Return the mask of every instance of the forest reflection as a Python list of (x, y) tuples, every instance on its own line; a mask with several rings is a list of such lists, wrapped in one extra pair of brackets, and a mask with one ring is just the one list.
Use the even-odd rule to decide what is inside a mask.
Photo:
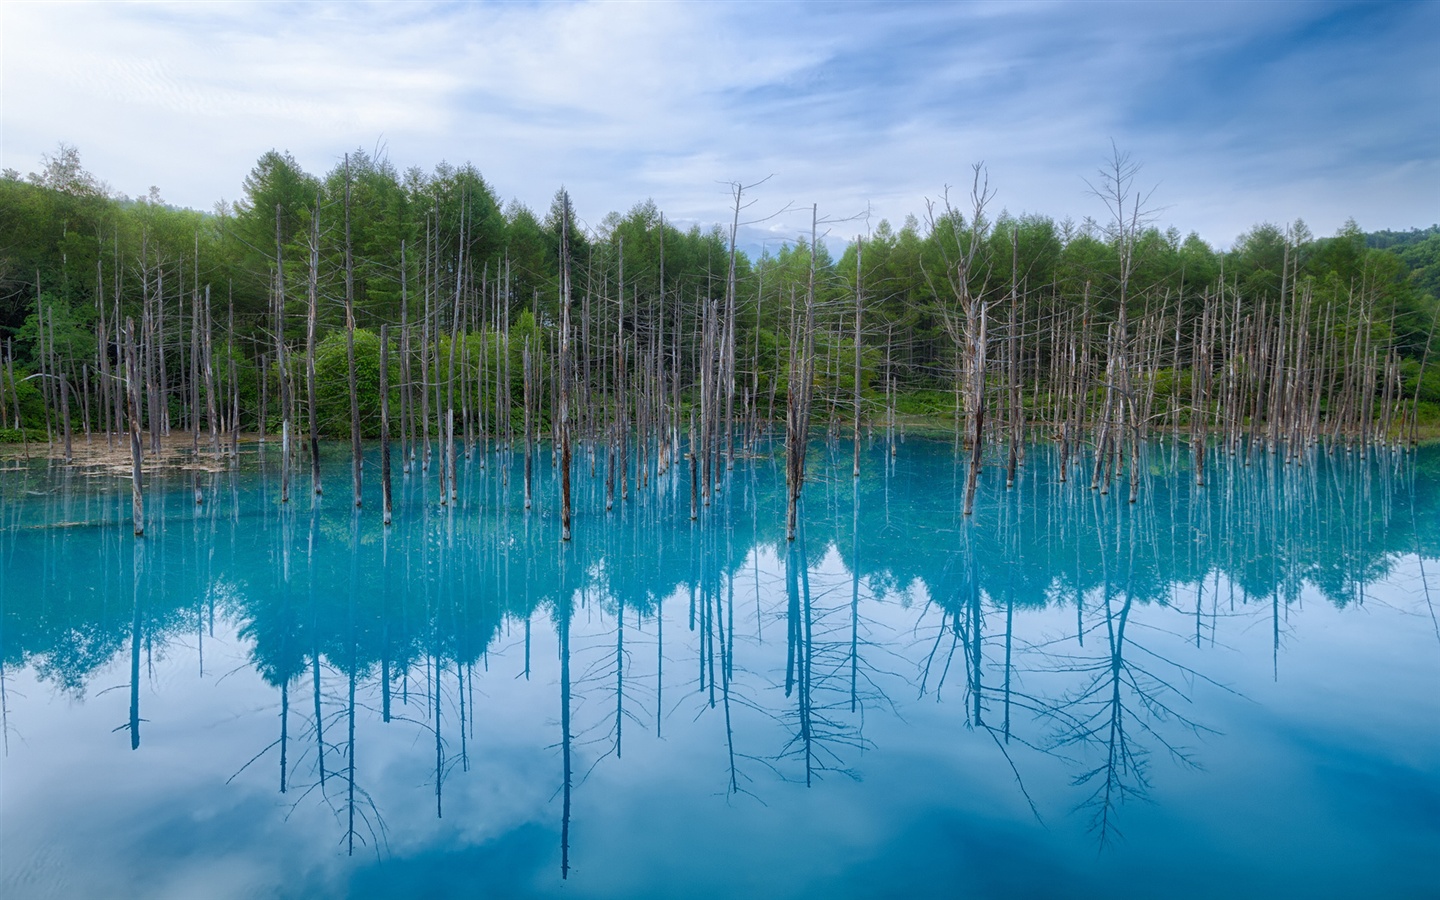
[(553, 517), (524, 507), (500, 466), (466, 465), (458, 504), (426, 504), (421, 478), (406, 478), (397, 494), (412, 510), (388, 528), (344, 503), (280, 506), (274, 466), (168, 477), (148, 537), (134, 541), (125, 527), (128, 497), (97, 473), (6, 471), (0, 526), (0, 689), (21, 668), (73, 698), (84, 698), (98, 674), (128, 662), (129, 717), (114, 724), (142, 752), (156, 658), (193, 655), (197, 678), (218, 675), (205, 655), (218, 636), (235, 635), (275, 702), (274, 740), (249, 749), (232, 777), (268, 768), (287, 802), (328, 804), (348, 852), (384, 850), (388, 834), (356, 723), (375, 720), (406, 733), (405, 753), (426, 755), (435, 817), (446, 817), (445, 786), (469, 770), (476, 727), (516, 680), (555, 684), (553, 707), (526, 711), (553, 731), (554, 774), (563, 876), (570, 874), (571, 811), (597, 767), (621, 765), (629, 746), (710, 720), (724, 740), (725, 771), (692, 776), (739, 798), (854, 774), (863, 753), (884, 752), (886, 731), (917, 701), (939, 702), (958, 726), (990, 735), (997, 766), (1040, 818), (1026, 781), (1027, 753), (1062, 759), (1093, 837), (1103, 845), (1121, 833), (1119, 809), (1149, 791), (1155, 759), (1198, 766), (1197, 737), (1212, 730), (1190, 699), (1198, 683), (1230, 691), (1224, 658), (1205, 654), (1234, 634), (1266, 628), (1271, 677), (1281, 679), (1290, 619), (1310, 595), (1342, 609), (1359, 605), (1403, 558), (1418, 557), (1424, 598), (1434, 622), (1424, 562), (1440, 556), (1440, 454), (1309, 455), (1296, 464), (1263, 453), (1215, 460), (1207, 487), (1193, 487), (1184, 447), (1150, 445), (1147, 484), (1135, 505), (1053, 477), (1048, 450), (1033, 447), (1014, 489), (986, 483), (974, 516), (959, 516), (964, 471), (946, 445), (912, 441), (897, 458), (878, 450), (860, 478), (851, 478), (848, 444), (816, 445), (802, 528), (794, 542), (785, 541), (782, 472), (768, 457), (737, 466), (700, 520), (688, 520), (688, 481), (661, 481), (606, 513), (601, 479), (580, 479), (575, 540), (561, 545)]

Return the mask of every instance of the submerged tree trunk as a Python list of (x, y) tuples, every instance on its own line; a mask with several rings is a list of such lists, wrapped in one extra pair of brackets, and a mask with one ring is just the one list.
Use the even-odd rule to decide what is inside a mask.
[(219, 456), (219, 433), (218, 410), (215, 394), (215, 377), (213, 355), (213, 346), (210, 286), (206, 285), (204, 303), (203, 346), (207, 411), (207, 417), (210, 433), (211, 453), (215, 456)]
[(798, 519), (798, 505), (805, 476), (805, 463), (811, 412), (811, 397), (814, 369), (814, 332), (816, 261), (816, 240), (818, 236), (818, 206), (812, 205), (812, 227), (810, 249), (809, 274), (798, 348), (793, 350), (787, 401), (787, 497), (786, 536), (789, 541), (795, 541)]
[(345, 160), (344, 230), (346, 329), (347, 368), (351, 426), (352, 454), (353, 500), (356, 507), (362, 506), (362, 471), (363, 457), (357, 387), (357, 377), (355, 353), (354, 274), (350, 219), (351, 193), (350, 172), (347, 153)]
[(522, 388), (524, 443), (524, 508), (528, 510), (532, 507), (533, 497), (533, 459), (534, 451), (533, 420), (535, 399), (534, 370), (530, 343), (531, 337), (526, 335), (522, 350)]
[(312, 487), (315, 495), (320, 495), (322, 491), (318, 434), (315, 356), (318, 318), (319, 220), (320, 202), (317, 194), (315, 209), (311, 219), (308, 306), (306, 346), (306, 367), (309, 439), (311, 455)]
[(862, 401), (862, 318), (863, 296), (862, 269), (863, 239), (857, 236), (856, 243), (856, 282), (854, 344), (854, 379), (853, 390), (854, 416), (852, 436), (853, 464), (852, 476), (856, 478), (860, 477), (860, 440)]
[(135, 344), (133, 319), (126, 318), (125, 327), (125, 343), (124, 352), (126, 369), (128, 414), (131, 453), (132, 517), (135, 536), (142, 536), (144, 532), (144, 520), (142, 470), (142, 441), (140, 427), (140, 375)]
[(392, 502), (389, 389), (389, 368), (388, 326), (382, 324), (380, 332), (380, 349), (379, 382), (381, 427), (381, 477), (383, 512), (383, 523), (388, 526), (392, 520)]
[(288, 503), (293, 458), (292, 449), (293, 431), (291, 391), (288, 358), (284, 337), (285, 306), (286, 296), (283, 260), (283, 246), (281, 228), (281, 205), (277, 204), (275, 209), (276, 255), (275, 330), (275, 344), (282, 422), (281, 485), (281, 503)]
[(559, 383), (557, 404), (559, 455), (561, 486), (561, 541), (571, 540), (571, 463), (572, 459), (570, 414), (571, 324), (571, 263), (568, 236), (569, 221), (568, 217), (569, 203), (567, 195), (562, 204), (561, 237), (561, 274), (560, 285), (561, 315), (557, 378)]

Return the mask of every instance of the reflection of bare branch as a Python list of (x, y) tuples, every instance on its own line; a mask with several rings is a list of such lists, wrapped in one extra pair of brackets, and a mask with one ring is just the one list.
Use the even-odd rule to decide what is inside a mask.
[[(804, 527), (785, 556), (788, 609), (787, 692), (795, 697), (794, 706), (785, 710), (780, 719), (788, 723), (792, 733), (775, 758), (802, 758), (807, 786), (828, 771), (854, 776), (844, 761), (843, 750), (867, 750), (874, 745), (862, 735), (863, 714), (859, 723), (845, 720), (845, 713), (862, 707), (858, 690), (858, 662), (853, 655), (858, 651), (857, 623), (850, 620), (850, 603), (828, 607), (816, 605), (817, 596), (811, 592), (809, 566), (805, 559)], [(889, 704), (883, 691), (876, 689), (874, 699)]]
[[(1415, 553), (1418, 563), (1422, 591), (1437, 639), (1440, 640), (1440, 620), (1437, 616), (1435, 606), (1432, 600), (1430, 588), (1424, 564), (1425, 555), (1420, 545), (1420, 531), (1418, 525), (1418, 517), (1415, 504), (1414, 479), (1414, 471), (1412, 467), (1408, 470), (1410, 494), (1410, 510), (1411, 526), (1415, 542)], [(1440, 317), (1439, 311), (1436, 317)]]
[(1104, 655), (1092, 657), (1051, 655), (1049, 671), (1084, 675), (1082, 686), (1064, 695), (1046, 715), (1058, 726), (1050, 742), (1053, 749), (1073, 748), (1083, 754), (1098, 750), (1101, 762), (1079, 772), (1071, 783), (1091, 788), (1076, 808), (1091, 808), (1089, 827), (1097, 834), (1102, 848), (1121, 834), (1114, 814), (1127, 800), (1146, 799), (1150, 787), (1149, 768), (1150, 750), (1136, 739), (1142, 736), (1153, 741), (1177, 764), (1199, 767), (1191, 751), (1168, 737), (1158, 726), (1170, 722), (1193, 734), (1214, 732), (1181, 712), (1178, 702), (1189, 702), (1188, 691), (1174, 680), (1125, 656), (1130, 647), (1157, 663), (1223, 688), (1211, 679), (1134, 643), (1127, 635), (1134, 599), (1126, 593), (1118, 611), (1114, 605), (1116, 593), (1108, 588), (1089, 630), (1104, 630)]
[[(341, 839), (353, 853), (354, 840), (373, 846), (378, 857), (388, 844), (386, 825), (370, 792), (357, 782), (354, 764), (354, 743), (353, 720), (354, 710), (366, 706), (356, 703), (322, 715), (320, 719), (304, 718), (300, 738), (304, 749), (292, 763), (286, 760), (287, 733), (266, 745), (227, 778), (226, 783), (232, 783), (244, 772), (278, 746), (281, 750), (281, 794), (294, 788), (299, 791), (288, 805), (287, 818), (306, 800), (317, 791), (338, 822), (345, 823)], [(349, 749), (323, 740), (324, 725), (337, 723), (345, 719), (350, 719)], [(323, 769), (323, 753), (348, 753), (349, 765), (344, 772), (331, 772)], [(296, 782), (292, 771), (304, 765), (307, 760), (313, 762), (312, 780)], [(313, 693), (323, 701), (328, 696), (333, 703), (339, 701), (318, 686)], [(331, 792), (330, 785), (337, 778), (343, 782), (344, 794)], [(347, 674), (348, 687), (352, 692), (360, 673)], [(396, 721), (409, 721), (423, 729), (429, 728), (426, 724), (396, 717)], [(288, 698), (288, 683), (281, 688)], [(363, 831), (355, 825), (357, 815)], [(327, 665), (319, 670), (330, 670)]]
[[(9, 719), (9, 697), (12, 692), (8, 690), (7, 685), (8, 678), (3, 658), (0, 656), (0, 739), (3, 739), (3, 749), (4, 755), (8, 756), (9, 744), (9, 737), (12, 731)], [(21, 699), (25, 699), (25, 693), (17, 694)], [(3, 606), (0, 606), (0, 614), (3, 614)]]

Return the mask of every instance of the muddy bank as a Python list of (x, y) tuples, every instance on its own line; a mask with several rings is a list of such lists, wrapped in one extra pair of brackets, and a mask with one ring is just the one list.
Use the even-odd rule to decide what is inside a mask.
[[(128, 434), (92, 434), (88, 436), (77, 436), (72, 440), (71, 459), (67, 464), (63, 441), (0, 445), (0, 466), (22, 465), (26, 460), (46, 460), (52, 465), (68, 465), (76, 468), (110, 470), (117, 474), (130, 475), (132, 461)], [(195, 437), (189, 432), (173, 431), (161, 439), (158, 453), (152, 450), (149, 435), (144, 436), (142, 468), (146, 472), (164, 470), (210, 472), (225, 471), (235, 460), (230, 440), (221, 440), (219, 454), (212, 451), (209, 432), (199, 434), (198, 451)], [(259, 433), (241, 433), (238, 446), (240, 452), (253, 451), (260, 443)], [(265, 445), (279, 450), (279, 442), (267, 436)]]

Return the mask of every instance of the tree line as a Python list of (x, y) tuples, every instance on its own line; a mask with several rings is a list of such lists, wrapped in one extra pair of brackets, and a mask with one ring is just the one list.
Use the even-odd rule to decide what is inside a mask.
[[(1222, 253), (1194, 235), (1157, 228), (1134, 163), (1118, 151), (1091, 183), (1100, 219), (1080, 222), (993, 210), (995, 193), (979, 166), (965, 199), (944, 194), (898, 226), (883, 220), (833, 253), (828, 232), (862, 225), (814, 215), (810, 231), (754, 257), (736, 245), (739, 220), (755, 188), (734, 182), (735, 217), (727, 226), (678, 228), (649, 200), (583, 228), (563, 187), (543, 215), (500, 196), (472, 165), (399, 170), (387, 160), (357, 150), (323, 176), (306, 172), (286, 153), (263, 154), (244, 182), (244, 198), (206, 213), (169, 207), (158, 197), (116, 198), (63, 146), (40, 173), (0, 177), (0, 434), (13, 441), (69, 441), (72, 432), (147, 435), (150, 452), (175, 428), (218, 453), (244, 431), (279, 436), (301, 446), (334, 436), (358, 441), (387, 432), (399, 441), (402, 465), (453, 467), (455, 448), (564, 435), (606, 444), (620, 495), (681, 457), (697, 457), (697, 503), (706, 500), (718, 476), (769, 424), (785, 422), (791, 447), (801, 447), (813, 427), (893, 430), (917, 416), (945, 423), (977, 469), (994, 447), (1011, 476), (1029, 438), (1051, 437), (1061, 445), (1061, 470), (1105, 489), (1128, 467), (1133, 494), (1139, 441), (1160, 432), (1227, 449), (1411, 441), (1440, 417), (1440, 382), (1429, 363), (1438, 309), (1434, 289), (1440, 231), (1365, 234), (1352, 222), (1331, 238), (1315, 238), (1303, 224), (1255, 226)], [(793, 483), (803, 483), (803, 453), (795, 453)], [(1196, 453), (1195, 479), (1204, 482), (1204, 453)]]

